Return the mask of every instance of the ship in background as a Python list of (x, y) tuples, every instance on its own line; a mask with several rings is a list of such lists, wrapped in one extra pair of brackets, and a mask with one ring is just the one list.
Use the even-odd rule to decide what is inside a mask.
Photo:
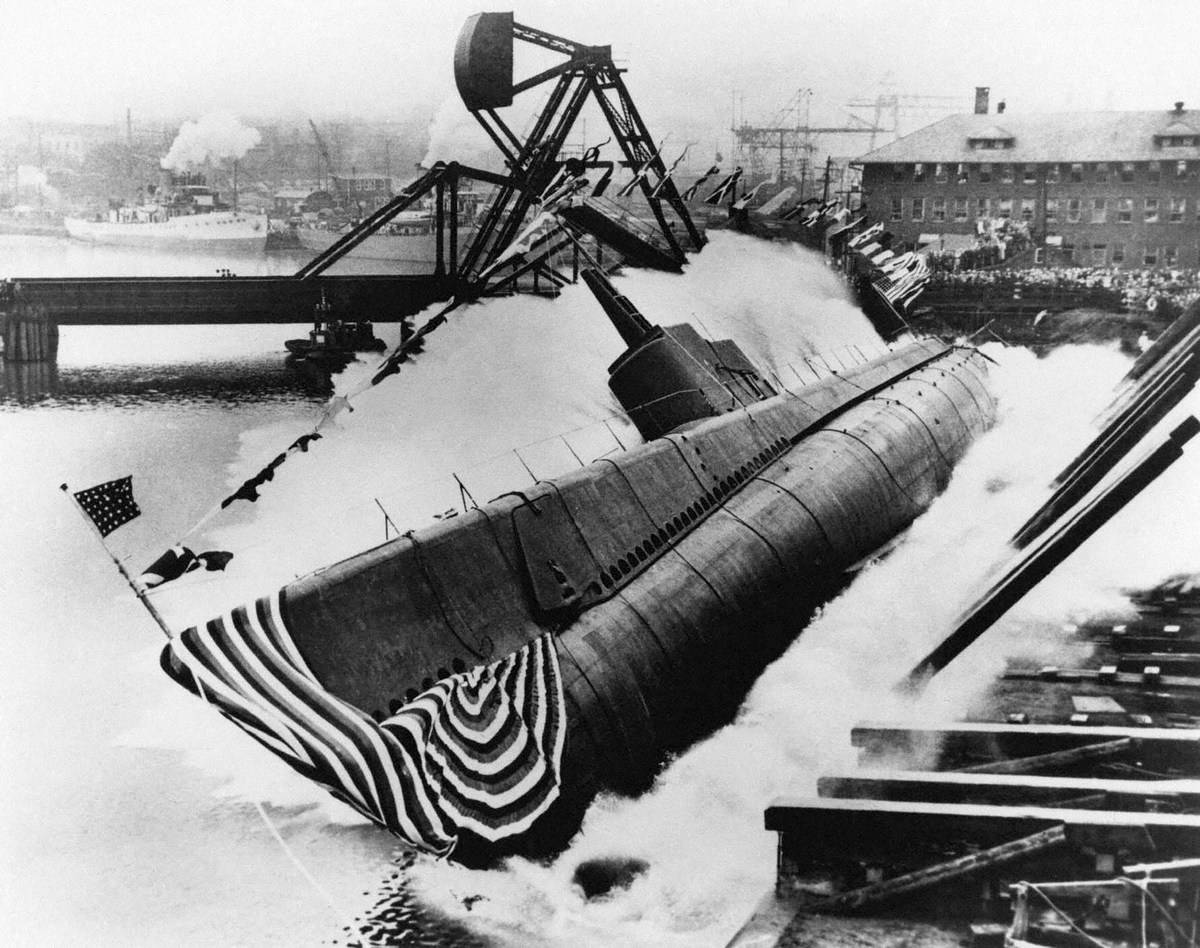
[(95, 243), (148, 248), (265, 251), (269, 221), (265, 214), (240, 210), (222, 201), (219, 192), (209, 186), (203, 175), (196, 173), (169, 173), (166, 183), (155, 188), (149, 199), (136, 205), (111, 207), (105, 214), (98, 214), (91, 218), (65, 217), (64, 224), (69, 237)]
[[(434, 265), (437, 258), (437, 222), (433, 201), (426, 201), (421, 207), (397, 213), (382, 227), (355, 245), (347, 256), (357, 259), (383, 261), (405, 264)], [(359, 224), (357, 220), (346, 222), (303, 222), (291, 228), (301, 248), (320, 254), (328, 250), (353, 230)], [(474, 236), (474, 225), (482, 203), (481, 192), (466, 190), (457, 195), (457, 217), (459, 239), (465, 244)]]

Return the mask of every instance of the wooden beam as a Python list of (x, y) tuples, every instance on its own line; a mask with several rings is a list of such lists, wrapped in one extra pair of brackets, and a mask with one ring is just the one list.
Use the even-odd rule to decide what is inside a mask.
[(1200, 780), (1136, 780), (957, 771), (924, 772), (881, 769), (835, 772), (818, 778), (818, 795), (824, 798), (904, 800), (931, 802), (969, 802), (993, 805), (1031, 804), (1036, 805), (1058, 805), (1081, 796), (1099, 794), (1105, 798), (1108, 809), (1147, 809), (1149, 804), (1166, 804), (1200, 810)]
[(880, 904), (952, 881), (963, 879), (1012, 862), (1032, 857), (1064, 845), (1067, 841), (1064, 826), (1059, 825), (982, 851), (901, 875), (891, 879), (836, 895), (805, 907), (803, 912), (818, 914), (833, 913), (850, 914), (870, 909)]

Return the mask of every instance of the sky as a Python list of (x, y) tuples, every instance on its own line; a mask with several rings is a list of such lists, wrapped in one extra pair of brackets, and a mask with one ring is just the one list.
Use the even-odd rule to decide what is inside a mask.
[(1179, 98), (1200, 108), (1200, 3), (1195, 0), (993, 0), (989, 4), (944, 0), (810, 2), (806, 0), (582, 0), (578, 2), (453, 0), (197, 0), (178, 3), (144, 0), (10, 0), (0, 21), (0, 118), (15, 116), (121, 123), (127, 108), (145, 120), (196, 117), (220, 109), (247, 116), (403, 118), (436, 109), (455, 95), (451, 63), (455, 40), (466, 17), (481, 10), (514, 10), (517, 21), (585, 43), (610, 44), (644, 117), (680, 118), (727, 133), (734, 110), (752, 124), (770, 124), (799, 88), (812, 89), (810, 121), (841, 123), (847, 101), (887, 94), (961, 96), (961, 111), (970, 110), (975, 85), (986, 85), (1013, 110), (1166, 109)]

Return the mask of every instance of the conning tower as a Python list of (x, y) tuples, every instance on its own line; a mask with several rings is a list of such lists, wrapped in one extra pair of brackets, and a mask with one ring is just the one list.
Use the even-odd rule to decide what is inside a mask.
[(778, 394), (775, 389), (759, 372), (733, 340), (707, 341), (689, 324), (664, 327), (652, 325), (628, 299), (597, 269), (585, 269), (580, 274), (629, 348), (609, 368), (609, 386), (646, 441), (688, 427), (700, 421)]

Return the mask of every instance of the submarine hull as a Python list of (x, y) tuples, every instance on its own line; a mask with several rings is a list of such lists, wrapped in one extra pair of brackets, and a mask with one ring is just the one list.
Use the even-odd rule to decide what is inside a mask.
[[(515, 852), (542, 854), (562, 847), (577, 828), (587, 803), (603, 788), (631, 794), (647, 789), (665, 759), (730, 718), (758, 673), (798, 634), (813, 611), (844, 583), (847, 568), (888, 542), (922, 512), (949, 480), (953, 466), (995, 417), (983, 357), (972, 350), (920, 341), (814, 383), (696, 423), (587, 467), (382, 545), (287, 585), (270, 608), (257, 604), (258, 621), (311, 678), (292, 687), (348, 707), (381, 733), (449, 681), (475, 688), (462, 706), (483, 715), (479, 687), (517, 671), (478, 672), (543, 642), (546, 654), (521, 660), (520, 673), (543, 670), (536, 702), (522, 686), (508, 686), (514, 708), (521, 702), (528, 732), (500, 747), (496, 723), (449, 742), (476, 753), (476, 769), (452, 780), (440, 755), (429, 770), (431, 792), (472, 801), (495, 776), (508, 803), (536, 786), (542, 795), (502, 827), (440, 812), (448, 844), (433, 849), (470, 862)], [(173, 644), (163, 656), (167, 672), (204, 696), (196, 656)], [(284, 753), (291, 764), (347, 799), (338, 782), (301, 739), (311, 767)], [(362, 805), (366, 791), (348, 801), (404, 837), (413, 834)], [(264, 726), (253, 726), (218, 700), (222, 710), (264, 743)], [(441, 727), (433, 711), (409, 730), (432, 735)], [(207, 642), (239, 621), (182, 635)], [(500, 770), (502, 763), (538, 745), (541, 757)]]

